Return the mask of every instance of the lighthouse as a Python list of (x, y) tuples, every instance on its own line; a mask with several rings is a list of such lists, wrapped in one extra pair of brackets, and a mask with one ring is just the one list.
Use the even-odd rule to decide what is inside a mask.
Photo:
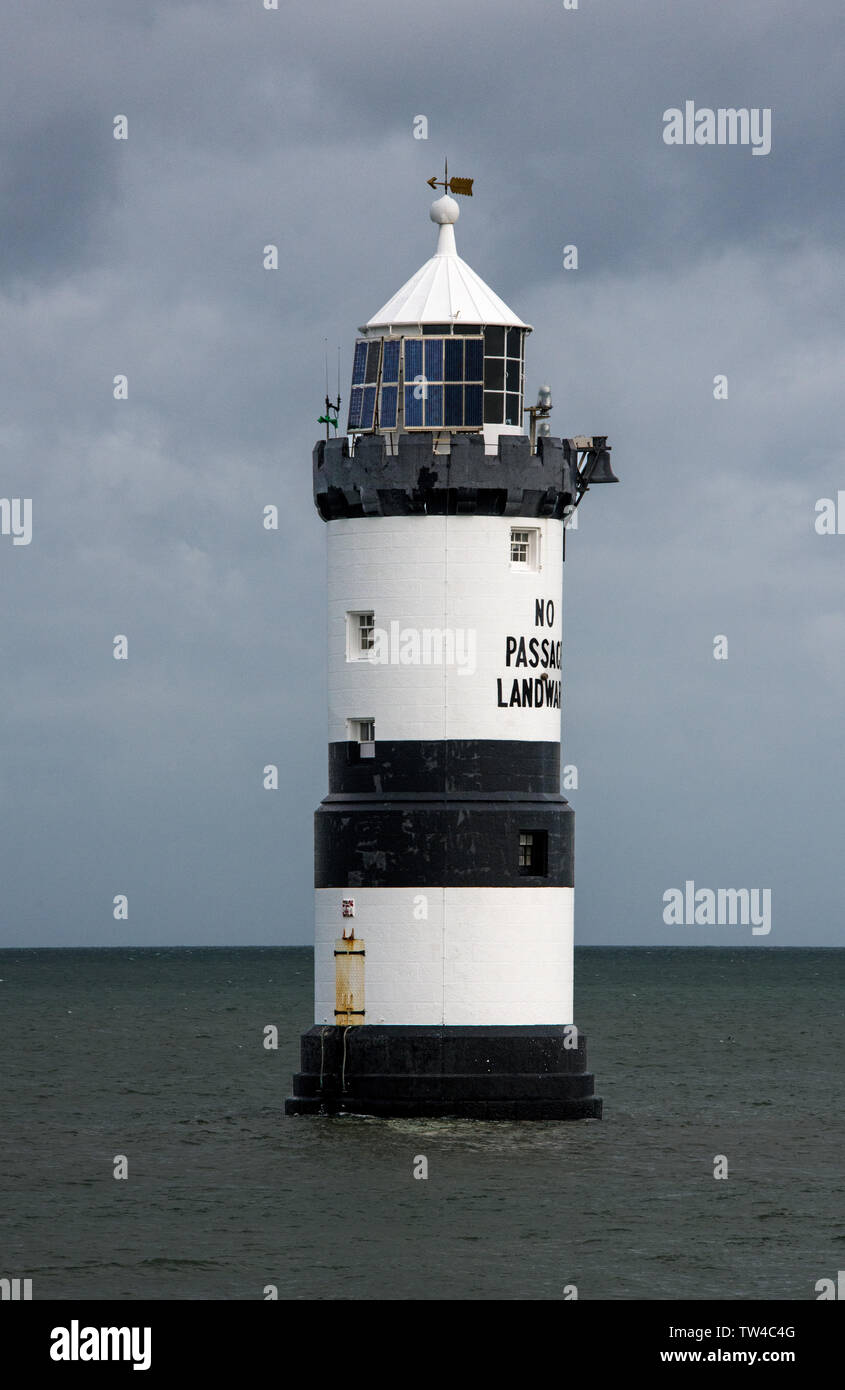
[(451, 192), (471, 193), (471, 181), (447, 179), (431, 208), (437, 239), (434, 254), (360, 329), (355, 345), (346, 434), (317, 442), (313, 457), (314, 501), (326, 531), (328, 559), (328, 792), (315, 815), (315, 1024), (305, 1033), (286, 1113), (560, 1120), (601, 1117), (573, 1002), (574, 816), (560, 785), (563, 567), (567, 526), (592, 483), (614, 482), (606, 436), (553, 437), (548, 431), (549, 390), (533, 408), (524, 405), (526, 324), (458, 255), (455, 232), (460, 207)]

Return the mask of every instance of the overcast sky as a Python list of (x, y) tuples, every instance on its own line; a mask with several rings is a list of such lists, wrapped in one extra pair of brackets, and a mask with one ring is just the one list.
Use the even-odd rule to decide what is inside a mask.
[[(312, 813), (326, 791), (325, 532), (311, 501), (311, 455), (324, 393), (324, 341), (342, 348), (345, 397), (355, 331), (434, 251), (426, 178), (449, 169), (477, 180), (457, 228), (458, 251), (534, 330), (528, 345), (527, 386), (553, 385), (552, 434), (607, 433), (620, 485), (591, 491), (566, 551), (564, 610), (564, 762), (577, 765), (576, 940), (582, 944), (843, 945), (845, 536), (816, 534), (816, 501), (843, 489), (843, 18), (841, 1), (581, 0), (574, 11), (553, 0), (430, 0), (423, 4), (222, 0), (32, 0), (2, 18), (1, 497), (33, 498), (31, 544), (0, 535), (2, 758), (0, 762), (0, 945), (306, 944), (312, 940)], [(691, 878), (697, 887), (771, 888), (772, 931), (663, 925), (663, 893)], [(662, 113), (689, 100), (701, 107), (770, 108), (773, 147), (665, 145)], [(280, 766), (280, 791), (262, 789), (266, 763)], [(265, 244), (279, 245), (279, 271), (261, 268)], [(112, 659), (114, 635), (129, 636), (129, 661)], [(279, 506), (279, 531), (263, 530), (263, 507)], [(129, 921), (113, 920), (113, 897), (129, 896)], [(129, 400), (112, 398), (116, 374), (128, 375)], [(566, 244), (578, 245), (579, 269), (562, 269)], [(715, 635), (728, 636), (728, 660), (713, 659)], [(428, 117), (428, 141), (413, 138), (414, 116)], [(129, 139), (113, 139), (115, 115), (127, 116)], [(728, 399), (714, 400), (715, 375), (728, 376)]]

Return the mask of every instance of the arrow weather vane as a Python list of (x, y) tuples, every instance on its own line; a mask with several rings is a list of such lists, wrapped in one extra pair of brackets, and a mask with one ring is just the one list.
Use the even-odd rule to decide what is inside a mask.
[(445, 192), (467, 196), (472, 196), (473, 179), (453, 177), (450, 181), (448, 174), (448, 160), (445, 160), (444, 181), (439, 181), (434, 177), (426, 181), (431, 188), (442, 186)]

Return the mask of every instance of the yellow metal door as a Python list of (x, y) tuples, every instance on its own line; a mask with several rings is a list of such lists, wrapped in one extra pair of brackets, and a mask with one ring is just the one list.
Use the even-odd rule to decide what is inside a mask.
[(335, 1024), (343, 1026), (359, 1025), (364, 1023), (365, 1015), (364, 971), (365, 952), (363, 940), (353, 935), (336, 940), (334, 950), (336, 974)]

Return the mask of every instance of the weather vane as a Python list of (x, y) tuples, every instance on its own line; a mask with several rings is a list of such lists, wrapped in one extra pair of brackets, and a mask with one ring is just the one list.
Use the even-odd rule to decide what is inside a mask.
[(426, 182), (433, 188), (442, 186), (446, 192), (467, 196), (472, 196), (473, 179), (454, 177), (450, 180), (448, 174), (448, 160), (446, 160), (444, 170), (444, 181), (438, 181), (434, 176)]

